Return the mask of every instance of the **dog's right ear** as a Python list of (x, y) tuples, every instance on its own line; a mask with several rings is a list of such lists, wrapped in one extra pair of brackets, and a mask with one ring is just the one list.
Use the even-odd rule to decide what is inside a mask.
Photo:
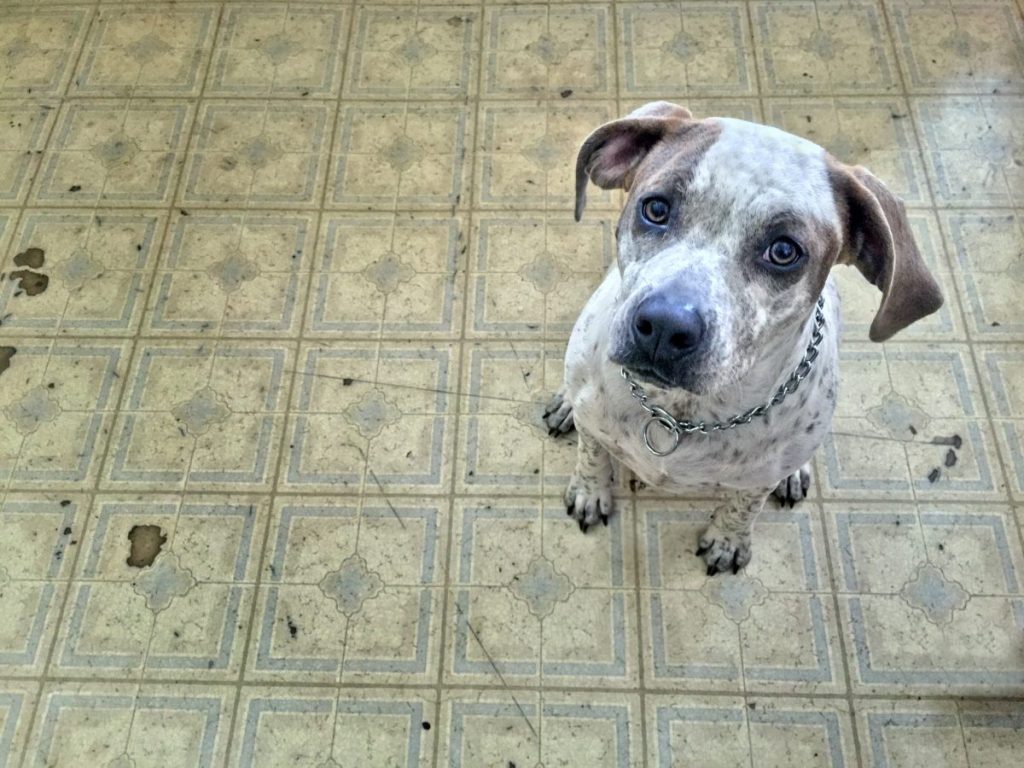
[(685, 108), (663, 101), (645, 104), (624, 118), (607, 123), (595, 130), (584, 142), (577, 157), (575, 219), (580, 222), (585, 205), (587, 182), (592, 181), (602, 189), (629, 188), (636, 168), (651, 149), (668, 134), (680, 129), (693, 116)]

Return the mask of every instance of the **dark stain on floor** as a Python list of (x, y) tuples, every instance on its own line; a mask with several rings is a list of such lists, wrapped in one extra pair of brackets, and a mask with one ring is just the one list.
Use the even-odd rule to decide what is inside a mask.
[(11, 279), (19, 281), (18, 286), (19, 292), (23, 292), (29, 296), (37, 296), (44, 292), (48, 286), (49, 279), (47, 275), (26, 269), (11, 271), (10, 275)]
[(153, 525), (136, 525), (131, 528), (128, 534), (128, 538), (131, 544), (130, 554), (126, 562), (130, 567), (143, 568), (150, 567), (168, 539), (159, 526)]
[(16, 347), (4, 346), (0, 346), (0, 375), (10, 367), (10, 361), (17, 352)]
[(23, 252), (18, 254), (14, 258), (14, 265), (21, 267), (27, 267), (31, 269), (40, 269), (43, 265), (45, 261), (45, 253), (43, 249), (35, 247), (30, 247)]

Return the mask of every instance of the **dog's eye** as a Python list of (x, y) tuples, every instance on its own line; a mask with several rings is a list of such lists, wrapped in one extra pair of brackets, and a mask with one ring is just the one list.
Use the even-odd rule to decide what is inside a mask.
[(773, 241), (766, 251), (763, 258), (773, 266), (785, 268), (794, 266), (803, 256), (803, 251), (799, 245), (791, 239), (786, 237), (782, 237)]
[(641, 213), (644, 219), (647, 223), (659, 226), (665, 225), (668, 221), (671, 211), (671, 207), (668, 201), (660, 197), (652, 197), (643, 201), (641, 208)]

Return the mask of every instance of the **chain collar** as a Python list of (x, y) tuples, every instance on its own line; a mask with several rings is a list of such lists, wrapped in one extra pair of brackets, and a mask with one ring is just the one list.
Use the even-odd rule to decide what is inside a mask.
[[(768, 400), (746, 411), (720, 422), (713, 422), (678, 420), (661, 407), (648, 404), (648, 396), (640, 384), (636, 382), (624, 366), (620, 373), (630, 387), (631, 395), (650, 416), (643, 429), (643, 438), (646, 448), (656, 456), (663, 457), (672, 453), (678, 446), (682, 435), (697, 432), (707, 435), (713, 432), (729, 430), (751, 422), (754, 418), (763, 416), (793, 393), (809, 374), (818, 355), (818, 348), (823, 338), (821, 330), (825, 322), (823, 311), (824, 297), (820, 296), (816, 304), (812, 337), (801, 360), (789, 377)], [(671, 445), (665, 450), (658, 449), (651, 440), (651, 429), (655, 425), (671, 436)]]

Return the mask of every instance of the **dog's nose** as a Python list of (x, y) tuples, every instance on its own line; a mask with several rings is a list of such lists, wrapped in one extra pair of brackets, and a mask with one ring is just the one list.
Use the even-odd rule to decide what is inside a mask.
[(633, 334), (637, 345), (653, 363), (672, 361), (692, 352), (700, 345), (705, 333), (705, 323), (700, 313), (691, 303), (671, 299), (663, 293), (654, 293), (644, 299), (636, 309), (633, 320)]

